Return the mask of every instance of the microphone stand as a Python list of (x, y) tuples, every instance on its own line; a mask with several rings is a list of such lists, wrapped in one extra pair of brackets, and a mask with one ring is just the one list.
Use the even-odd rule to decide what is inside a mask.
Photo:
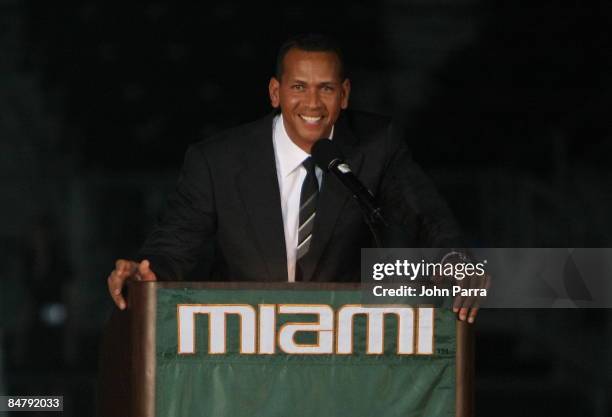
[(356, 195), (354, 197), (358, 204), (362, 213), (363, 218), (369, 229), (374, 239), (375, 244), (377, 248), (383, 248), (382, 241), (381, 237), (377, 228), (381, 226), (385, 228), (389, 226), (387, 222), (382, 215), (380, 208), (376, 207), (372, 207), (363, 203)]
[(353, 196), (357, 202), (363, 215), (363, 218), (369, 229), (374, 240), (374, 242), (377, 248), (390, 247), (404, 247), (410, 243), (406, 241), (406, 232), (401, 225), (392, 224), (387, 221), (382, 214), (381, 208), (371, 204), (365, 203), (357, 197)]

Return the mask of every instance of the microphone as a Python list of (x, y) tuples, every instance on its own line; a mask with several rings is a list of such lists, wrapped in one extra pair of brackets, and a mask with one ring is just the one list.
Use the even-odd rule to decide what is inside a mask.
[(353, 173), (350, 167), (346, 162), (338, 146), (330, 140), (326, 138), (322, 138), (315, 142), (312, 148), (311, 155), (315, 163), (325, 172), (332, 172), (350, 192), (360, 205), (363, 210), (368, 220), (379, 222), (386, 226), (386, 223), (376, 202), (372, 194)]

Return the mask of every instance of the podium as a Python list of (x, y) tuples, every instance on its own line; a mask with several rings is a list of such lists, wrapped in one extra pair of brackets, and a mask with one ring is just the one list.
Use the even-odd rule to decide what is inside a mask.
[(471, 326), (456, 319), (451, 310), (427, 306), (402, 304), (384, 305), (363, 304), (359, 284), (305, 283), (237, 283), (131, 282), (128, 287), (128, 310), (114, 310), (106, 327), (101, 348), (97, 413), (101, 417), (152, 417), (331, 416), (361, 417), (379, 415), (467, 417), (473, 415), (473, 336)]

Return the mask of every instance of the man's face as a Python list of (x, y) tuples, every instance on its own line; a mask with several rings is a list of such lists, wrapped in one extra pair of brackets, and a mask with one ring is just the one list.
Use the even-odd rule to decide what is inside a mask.
[(294, 48), (288, 51), (283, 60), (283, 69), (281, 81), (273, 77), (269, 82), (269, 93), (272, 105), (275, 109), (280, 106), (284, 121), (285, 128), (289, 136), (295, 144), (305, 151), (309, 153), (312, 146), (318, 139), (329, 136), (341, 110), (347, 108), (350, 91), (350, 83), (348, 79), (342, 80), (340, 74), (340, 62), (336, 54), (329, 52), (309, 52)]

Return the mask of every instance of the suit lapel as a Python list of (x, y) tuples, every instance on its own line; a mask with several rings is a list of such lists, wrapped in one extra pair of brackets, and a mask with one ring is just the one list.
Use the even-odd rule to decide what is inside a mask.
[[(330, 238), (344, 206), (350, 198), (350, 194), (335, 176), (330, 173), (324, 173), (313, 229), (311, 246), (302, 261), (303, 267), (303, 277), (305, 281), (313, 280), (313, 275), (325, 248), (329, 243)], [(353, 172), (357, 175), (360, 171), (364, 155), (356, 148), (357, 140), (350, 130), (344, 112), (335, 125), (333, 140), (340, 148)]]
[(249, 146), (244, 155), (244, 166), (237, 176), (237, 182), (245, 207), (249, 222), (255, 232), (258, 248), (266, 264), (269, 275), (268, 280), (273, 281), (287, 281), (287, 266), (285, 242), (280, 195), (272, 138), (273, 113), (258, 122), (254, 125), (252, 136), (249, 140), (253, 146)]

